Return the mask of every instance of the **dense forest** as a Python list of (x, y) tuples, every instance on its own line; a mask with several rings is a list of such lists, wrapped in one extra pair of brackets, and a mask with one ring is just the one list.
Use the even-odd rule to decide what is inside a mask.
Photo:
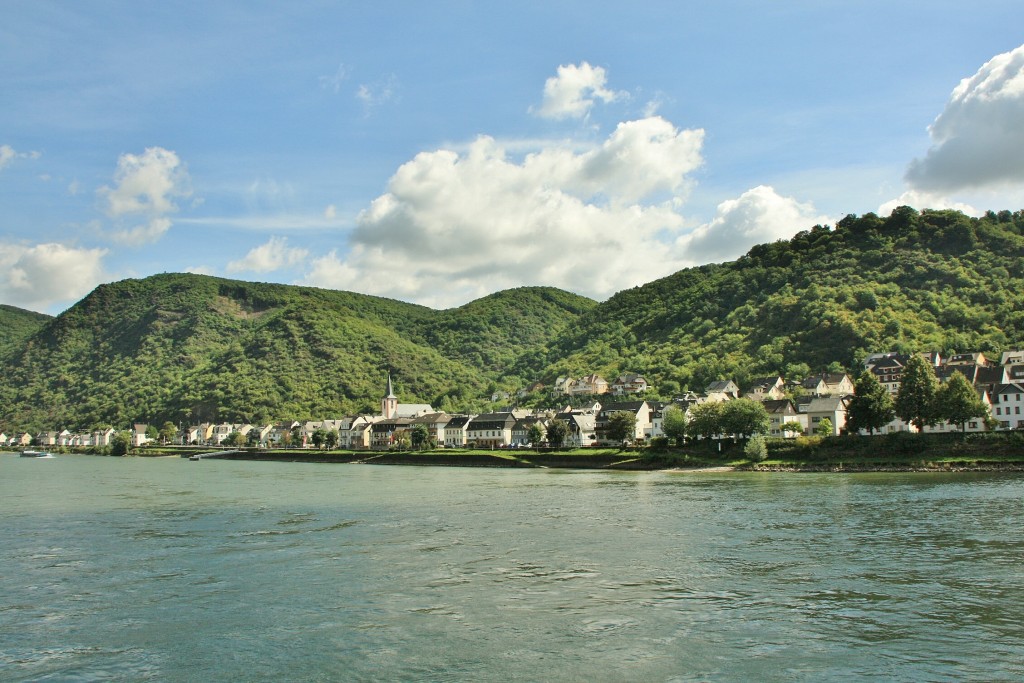
[(902, 206), (884, 219), (872, 213), (846, 216), (833, 228), (819, 225), (797, 234), (790, 240), (758, 245), (736, 261), (684, 270), (655, 282), (620, 293), (583, 315), (571, 331), (552, 343), (544, 378), (592, 372), (613, 375), (623, 369), (641, 372), (665, 394), (686, 388), (700, 389), (713, 379), (732, 378), (741, 385), (748, 379), (777, 373), (796, 380), (815, 372), (856, 368), (867, 354), (879, 351), (997, 352), (1024, 346), (1024, 211), (991, 213), (976, 219), (955, 211), (919, 211)]
[[(787, 240), (759, 245), (734, 262), (690, 268), (598, 303), (558, 289), (531, 287), (503, 291), (446, 312), (361, 294), (283, 285), (250, 283), (196, 275), (170, 274), (103, 285), (57, 318), (5, 308), (0, 309), (5, 336), (0, 336), (0, 431), (125, 425), (133, 420), (154, 422), (243, 421), (320, 418), (377, 409), (386, 371), (393, 371), (400, 399), (451, 411), (492, 409), (488, 399), (496, 389), (515, 390), (538, 380), (550, 385), (557, 376), (599, 373), (611, 380), (621, 372), (642, 372), (662, 398), (722, 377), (739, 381), (778, 373), (795, 380), (815, 372), (853, 368), (870, 352), (923, 350), (996, 352), (1024, 346), (1024, 212), (999, 212), (974, 219), (955, 211), (922, 211), (900, 206), (889, 217), (848, 215), (834, 227), (816, 226)], [(547, 396), (533, 395), (526, 402), (552, 404)]]

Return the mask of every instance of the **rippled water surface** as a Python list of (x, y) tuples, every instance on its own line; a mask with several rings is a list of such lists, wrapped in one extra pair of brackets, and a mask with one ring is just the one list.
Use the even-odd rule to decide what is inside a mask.
[(64, 457), (46, 460), (0, 457), (0, 680), (9, 681), (288, 681), (563, 681), (818, 680), (1017, 681), (1024, 679), (1024, 482), (1020, 475), (832, 475), (573, 472)]

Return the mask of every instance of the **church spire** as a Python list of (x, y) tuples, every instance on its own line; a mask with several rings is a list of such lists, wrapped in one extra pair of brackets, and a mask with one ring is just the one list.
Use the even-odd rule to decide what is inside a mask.
[(386, 419), (394, 418), (397, 414), (398, 404), (398, 400), (394, 393), (390, 372), (389, 370), (387, 381), (387, 391), (386, 396), (381, 399), (381, 410), (382, 416)]

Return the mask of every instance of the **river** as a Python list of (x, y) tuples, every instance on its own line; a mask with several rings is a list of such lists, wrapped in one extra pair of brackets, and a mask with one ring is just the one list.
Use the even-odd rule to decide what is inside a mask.
[(2, 681), (926, 681), (1020, 681), (1024, 676), (1024, 478), (1018, 474), (802, 474), (637, 472), (399, 467), (66, 456), (39, 460), (3, 455), (0, 459), (0, 675)]

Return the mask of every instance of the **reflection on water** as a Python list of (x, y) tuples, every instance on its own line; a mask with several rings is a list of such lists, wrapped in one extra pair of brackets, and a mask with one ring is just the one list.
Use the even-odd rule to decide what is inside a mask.
[(681, 681), (694, 680), (1020, 680), (1024, 674), (1024, 629), (1019, 618), (1024, 552), (1024, 478), (1012, 475), (803, 475), (571, 472), (554, 470), (494, 470), (61, 457), (45, 462), (3, 457), (0, 461), (0, 623), (6, 636), (0, 652), (0, 680), (366, 680)]

